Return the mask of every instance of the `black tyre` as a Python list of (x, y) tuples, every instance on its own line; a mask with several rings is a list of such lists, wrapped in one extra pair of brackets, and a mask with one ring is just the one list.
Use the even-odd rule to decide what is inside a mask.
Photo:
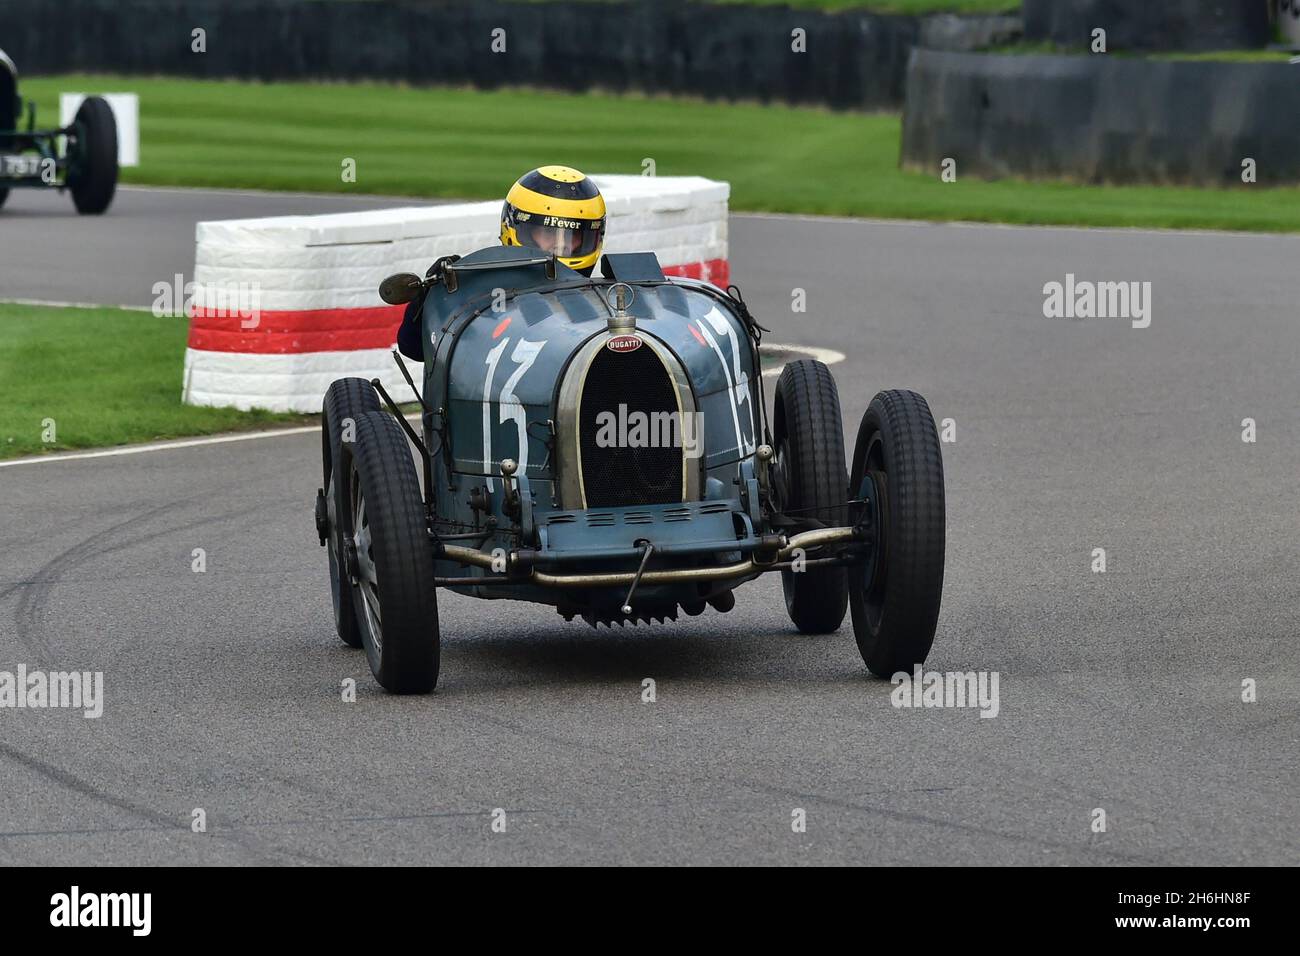
[(79, 127), (78, 137), (69, 159), (68, 185), (77, 211), (82, 214), (101, 214), (107, 210), (114, 196), (118, 178), (118, 139), (115, 118), (106, 100), (94, 96), (83, 99), (73, 122)]
[(383, 687), (394, 693), (427, 693), (435, 688), (439, 672), (440, 644), (432, 547), (427, 531), (419, 485), (408, 441), (399, 423), (385, 411), (364, 412), (356, 420), (355, 440), (343, 442), (342, 449), (348, 492), (348, 509), (343, 518), (354, 607), (372, 673)]
[(904, 389), (880, 392), (872, 401), (861, 422), (855, 446), (849, 488), (854, 498), (870, 499), (876, 518), (876, 537), (869, 557), (862, 565), (849, 568), (849, 597), (856, 643), (870, 672), (885, 678), (925, 661), (932, 645), (940, 608), (945, 558), (945, 492), (940, 442), (929, 406), (921, 395)]
[(323, 481), (321, 486), (329, 522), (329, 532), (326, 544), (329, 554), (330, 583), (336, 630), (345, 644), (358, 648), (363, 646), (362, 634), (353, 605), (353, 593), (345, 569), (344, 535), (339, 517), (348, 508), (346, 482), (340, 478), (341, 446), (345, 432), (350, 438), (355, 434), (355, 421), (364, 413), (381, 410), (379, 399), (370, 382), (360, 378), (344, 378), (332, 383), (323, 401), (322, 424), (322, 449)]
[(4, 206), (10, 191), (9, 189), (0, 189), (0, 209)]
[[(819, 361), (802, 360), (786, 364), (776, 386), (773, 478), (778, 508), (789, 517), (808, 523), (808, 527), (834, 527), (848, 524), (844, 438), (838, 391), (828, 368)], [(837, 630), (845, 617), (847, 602), (847, 579), (844, 568), (831, 567), (782, 572), (782, 582), (788, 614), (800, 632), (811, 634), (829, 633)]]

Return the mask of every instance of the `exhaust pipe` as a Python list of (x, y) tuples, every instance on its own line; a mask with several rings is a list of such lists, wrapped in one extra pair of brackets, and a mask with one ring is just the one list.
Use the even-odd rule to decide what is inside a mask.
[[(796, 550), (809, 550), (830, 545), (849, 543), (858, 539), (859, 532), (851, 527), (812, 529), (786, 540), (771, 560), (760, 560), (753, 556), (743, 561), (723, 566), (645, 571), (640, 574), (639, 585), (649, 585), (730, 580), (768, 571), (780, 562), (791, 560)], [(636, 580), (638, 572), (550, 573), (533, 569), (526, 580), (542, 586), (576, 588), (629, 586)], [(492, 570), (493, 560), (491, 555), (475, 549), (443, 543), (440, 556), (464, 565), (470, 565)]]

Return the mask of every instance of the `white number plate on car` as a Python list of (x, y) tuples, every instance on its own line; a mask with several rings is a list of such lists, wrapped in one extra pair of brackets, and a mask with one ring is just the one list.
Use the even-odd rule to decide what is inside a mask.
[(41, 168), (42, 157), (35, 155), (0, 155), (0, 177), (7, 178), (27, 178), (39, 175)]

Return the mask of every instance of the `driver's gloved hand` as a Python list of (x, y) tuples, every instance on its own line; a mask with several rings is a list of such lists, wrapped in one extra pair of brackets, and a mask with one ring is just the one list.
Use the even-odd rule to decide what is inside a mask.
[(414, 361), (424, 362), (422, 326), (422, 311), (427, 290), (406, 305), (402, 322), (398, 330), (397, 339), (398, 350), (404, 356)]

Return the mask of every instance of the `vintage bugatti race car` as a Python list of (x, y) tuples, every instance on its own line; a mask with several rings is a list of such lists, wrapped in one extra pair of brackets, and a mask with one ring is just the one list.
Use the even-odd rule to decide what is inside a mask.
[[(112, 110), (102, 97), (89, 96), (81, 102), (72, 124), (63, 128), (36, 129), (34, 103), (24, 104), (17, 91), (17, 72), (12, 60), (0, 49), (0, 207), (4, 204), (12, 187), (50, 188), (70, 191), (77, 211), (84, 214), (99, 214), (107, 210), (114, 196), (119, 173), (117, 126)], [(18, 129), (26, 112), (26, 129)]]
[(596, 625), (649, 622), (734, 608), (736, 587), (767, 572), (780, 571), (789, 616), (801, 633), (836, 632), (849, 608), (858, 647), (870, 671), (885, 677), (925, 660), (934, 638), (943, 581), (945, 512), (940, 444), (928, 404), (913, 391), (879, 392), (862, 418), (848, 474), (837, 387), (825, 364), (793, 361), (781, 371), (769, 417), (762, 384), (759, 327), (736, 289), (664, 275), (653, 254), (606, 254), (600, 279), (585, 277), (535, 249), (498, 247), (440, 260), (425, 278), (403, 273), (384, 280), (380, 297), (392, 304), (423, 300), (422, 432), (417, 433), (378, 380), (342, 379), (331, 384), (322, 407), (323, 482), (314, 509), (319, 540), (327, 548), (336, 628), (345, 643), (365, 649), (374, 675), (391, 692), (426, 692), (436, 685), (439, 669), (438, 591), (539, 602)]

